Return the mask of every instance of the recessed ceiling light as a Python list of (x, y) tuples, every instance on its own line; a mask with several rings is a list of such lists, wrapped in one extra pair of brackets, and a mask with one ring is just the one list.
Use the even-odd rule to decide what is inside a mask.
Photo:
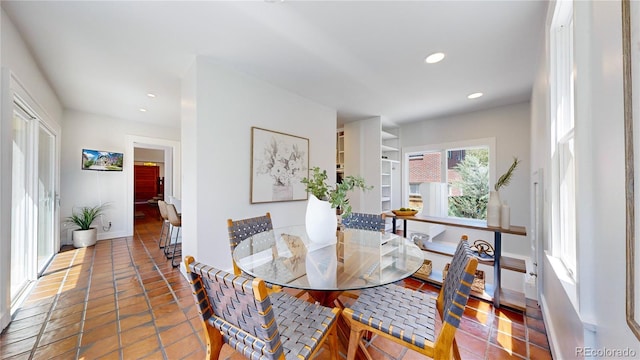
[(483, 93), (479, 92), (475, 92), (477, 93), (473, 93), (467, 96), (469, 100), (470, 99), (475, 99), (483, 96)]
[(147, 93), (147, 96), (151, 98), (155, 98), (157, 96), (155, 94), (151, 93)]
[(425, 60), (426, 63), (433, 64), (439, 62), (444, 59), (445, 55), (445, 54), (441, 52), (436, 52), (438, 53), (434, 53), (428, 56)]
[(139, 111), (142, 112), (147, 112), (147, 109), (143, 108), (140, 108)]

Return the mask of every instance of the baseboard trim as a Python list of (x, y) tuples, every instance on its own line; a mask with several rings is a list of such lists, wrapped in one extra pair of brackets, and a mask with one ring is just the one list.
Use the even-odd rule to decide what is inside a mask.
[(11, 320), (11, 316), (10, 311), (7, 311), (1, 315), (0, 318), (0, 332), (4, 331), (4, 330), (9, 324)]
[(547, 320), (552, 318), (548, 311), (548, 305), (547, 307), (546, 297), (542, 293), (540, 303), (543, 317), (543, 321), (545, 325), (547, 334), (547, 338), (549, 343), (551, 354), (553, 359), (558, 359), (558, 356), (561, 352), (557, 347), (555, 339), (556, 339), (556, 332), (553, 326), (553, 321)]
[(134, 235), (131, 233), (129, 233), (125, 231), (120, 231), (116, 232), (107, 232), (99, 233), (97, 236), (97, 240), (106, 240), (125, 237), (131, 237)]

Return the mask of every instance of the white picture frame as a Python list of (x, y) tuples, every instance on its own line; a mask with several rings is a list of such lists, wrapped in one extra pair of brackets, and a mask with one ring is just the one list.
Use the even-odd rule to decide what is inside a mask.
[(308, 196), (305, 185), (300, 182), (304, 177), (308, 177), (309, 161), (309, 139), (298, 136), (252, 126), (251, 132), (252, 144), (251, 155), (251, 194), (250, 199), (251, 204), (260, 203), (291, 201), (300, 201), (307, 200)]

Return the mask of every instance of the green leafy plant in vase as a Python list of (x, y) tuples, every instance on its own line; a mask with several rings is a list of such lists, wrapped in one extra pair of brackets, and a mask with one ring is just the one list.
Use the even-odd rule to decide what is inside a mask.
[(339, 208), (342, 212), (342, 216), (348, 216), (352, 213), (352, 208), (347, 197), (349, 192), (355, 189), (368, 190), (372, 189), (372, 186), (367, 186), (363, 178), (358, 176), (346, 176), (341, 183), (336, 184), (332, 186), (327, 183), (327, 174), (326, 170), (322, 170), (318, 167), (313, 167), (311, 176), (303, 178), (301, 182), (306, 185), (306, 190), (310, 195), (306, 211), (305, 222), (307, 234), (312, 242), (327, 244), (335, 243), (336, 239), (337, 219), (335, 209)]
[(339, 208), (342, 212), (342, 216), (347, 216), (353, 211), (347, 196), (348, 192), (358, 188), (364, 191), (373, 189), (373, 186), (367, 186), (364, 179), (358, 176), (348, 176), (344, 177), (342, 182), (332, 186), (328, 185), (326, 181), (328, 177), (326, 170), (322, 170), (318, 167), (313, 167), (311, 178), (304, 178), (300, 181), (306, 185), (306, 191), (321, 201), (327, 201), (331, 204), (331, 208)]

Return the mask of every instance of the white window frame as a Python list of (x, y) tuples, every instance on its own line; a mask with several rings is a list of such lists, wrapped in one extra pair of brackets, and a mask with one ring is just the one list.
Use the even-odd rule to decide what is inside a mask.
[(485, 147), (489, 148), (489, 189), (491, 189), (495, 183), (496, 179), (496, 139), (492, 137), (490, 138), (484, 138), (437, 144), (431, 144), (409, 147), (403, 147), (402, 152), (403, 165), (402, 192), (403, 206), (408, 206), (410, 193), (409, 184), (409, 157), (418, 153), (437, 152), (442, 152), (441, 163), (441, 167), (443, 172), (444, 182), (448, 181), (446, 171), (447, 151), (452, 150), (467, 149)]
[(575, 146), (574, 87), (575, 78), (574, 67), (573, 28), (573, 3), (569, 1), (561, 1), (557, 3), (551, 28), (551, 60), (550, 64), (551, 86), (551, 112), (550, 116), (552, 181), (551, 187), (552, 191), (551, 201), (552, 211), (551, 220), (552, 224), (551, 255), (559, 259), (568, 277), (575, 284), (577, 277), (577, 249), (575, 205), (575, 169), (574, 150)]

